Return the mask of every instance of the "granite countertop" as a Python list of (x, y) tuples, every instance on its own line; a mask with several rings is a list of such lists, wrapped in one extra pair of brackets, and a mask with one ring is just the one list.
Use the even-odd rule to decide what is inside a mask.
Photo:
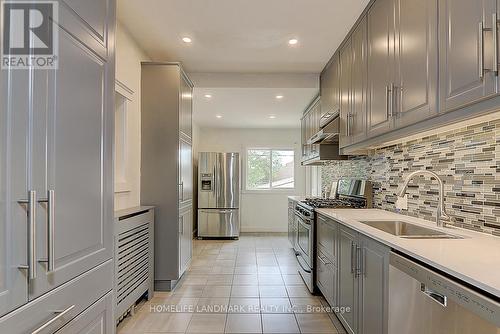
[[(438, 228), (435, 223), (425, 220), (377, 209), (316, 209), (317, 212), (405, 254), (472, 285), (495, 296), (500, 297), (500, 238), (487, 234), (454, 227)], [(404, 239), (379, 230), (362, 223), (359, 221), (380, 220), (389, 220), (398, 220), (418, 224), (454, 235), (463, 237), (463, 239)]]

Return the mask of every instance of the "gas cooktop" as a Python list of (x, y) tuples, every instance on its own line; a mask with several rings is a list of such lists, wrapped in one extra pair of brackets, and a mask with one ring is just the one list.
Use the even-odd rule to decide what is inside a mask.
[(337, 198), (333, 199), (329, 198), (307, 198), (300, 202), (312, 208), (366, 208), (366, 201), (362, 199), (346, 198)]

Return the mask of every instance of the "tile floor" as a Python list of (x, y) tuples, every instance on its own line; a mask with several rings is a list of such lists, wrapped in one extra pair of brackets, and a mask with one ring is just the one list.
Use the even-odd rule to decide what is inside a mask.
[(297, 263), (285, 234), (243, 234), (238, 241), (218, 240), (194, 240), (193, 257), (190, 267), (176, 287), (172, 292), (157, 292), (152, 300), (140, 304), (135, 315), (127, 317), (118, 327), (118, 334), (173, 333), (336, 333), (345, 333), (335, 317), (322, 311), (321, 306), (327, 302), (321, 297), (311, 295), (297, 272)]

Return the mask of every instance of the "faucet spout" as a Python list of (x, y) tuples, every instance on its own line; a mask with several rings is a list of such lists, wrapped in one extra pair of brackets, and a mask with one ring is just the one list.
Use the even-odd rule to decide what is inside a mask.
[(438, 227), (444, 227), (445, 225), (443, 219), (449, 220), (450, 216), (447, 214), (444, 202), (444, 184), (442, 180), (439, 175), (431, 171), (425, 170), (420, 170), (411, 173), (407, 176), (405, 182), (399, 190), (397, 195), (402, 198), (406, 193), (409, 184), (411, 180), (419, 176), (429, 176), (437, 180), (439, 187), (439, 199), (438, 203), (436, 219), (436, 223)]

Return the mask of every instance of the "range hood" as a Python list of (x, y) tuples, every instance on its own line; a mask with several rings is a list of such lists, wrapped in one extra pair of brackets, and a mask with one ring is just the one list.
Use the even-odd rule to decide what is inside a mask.
[(331, 143), (338, 143), (340, 130), (340, 117), (335, 117), (332, 121), (322, 128), (307, 141), (308, 144)]
[(327, 143), (315, 144), (316, 154), (310, 158), (303, 161), (301, 163), (302, 166), (313, 166), (322, 165), (326, 162), (334, 160), (347, 160), (348, 156), (339, 154), (339, 146), (338, 142), (336, 143)]

